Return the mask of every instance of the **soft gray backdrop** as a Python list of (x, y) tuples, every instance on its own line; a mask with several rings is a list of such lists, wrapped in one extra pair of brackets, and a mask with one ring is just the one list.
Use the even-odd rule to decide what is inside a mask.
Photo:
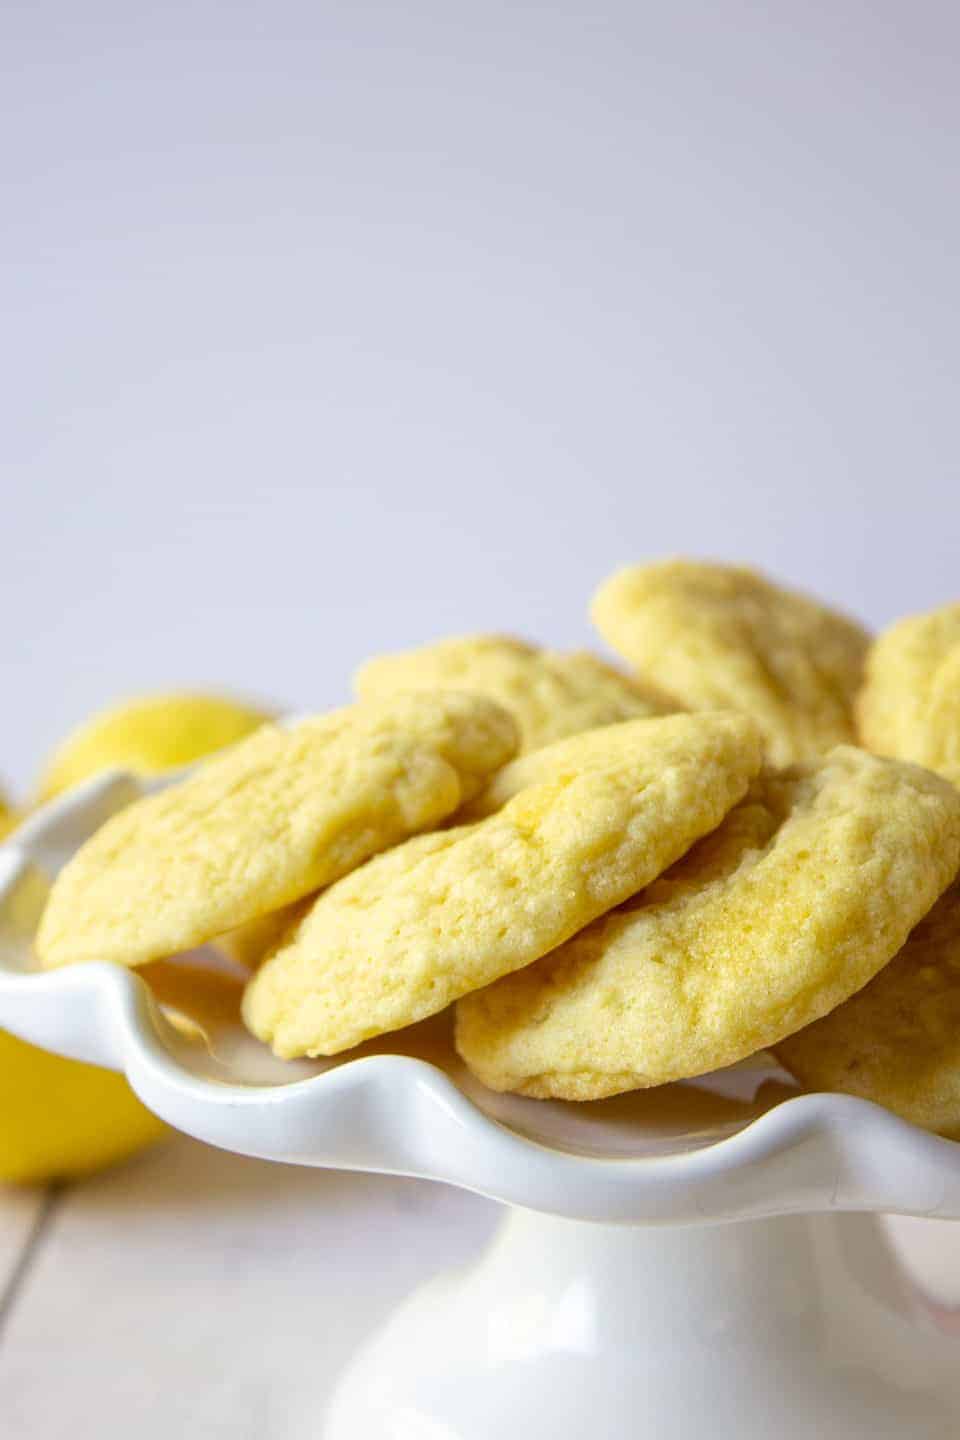
[(115, 692), (180, 682), (225, 684), (302, 707), (340, 699), (354, 661), (369, 651), (472, 627), (512, 627), (561, 643), (587, 640), (586, 597), (605, 571), (626, 560), (678, 549), (757, 561), (878, 621), (958, 594), (957, 130), (960, 117), (960, 12), (953, 3), (845, 0), (566, 4), (167, 0), (165, 4), (10, 0), (2, 7), (4, 412), (0, 574), (0, 770), (25, 785), (44, 747), (77, 718)]

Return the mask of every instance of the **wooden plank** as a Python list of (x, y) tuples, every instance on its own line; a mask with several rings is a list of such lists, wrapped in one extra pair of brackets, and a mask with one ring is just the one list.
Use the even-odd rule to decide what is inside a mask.
[(903, 1267), (918, 1290), (931, 1302), (960, 1315), (960, 1222), (941, 1221), (907, 1217), (883, 1216), (883, 1225)]
[(399, 1299), (442, 1267), (469, 1259), (490, 1235), (500, 1207), (441, 1185), (297, 1169), (247, 1160), (180, 1140), (68, 1192), (18, 1299), (0, 1354), (3, 1433), (34, 1440), (68, 1433), (77, 1440), (168, 1440), (176, 1434), (210, 1440), (282, 1440), (319, 1433), (326, 1399), (349, 1356)]
[(2, 1320), (6, 1312), (11, 1308), (15, 1298), (11, 1292), (18, 1281), (21, 1264), (35, 1228), (40, 1222), (47, 1204), (47, 1195), (43, 1189), (0, 1186), (0, 1339), (2, 1339)]

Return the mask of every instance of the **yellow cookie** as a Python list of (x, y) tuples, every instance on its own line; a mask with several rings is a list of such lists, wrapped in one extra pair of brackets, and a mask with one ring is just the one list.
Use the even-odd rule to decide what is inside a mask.
[(960, 602), (925, 614), (905, 618), (878, 637), (867, 658), (865, 683), (856, 703), (861, 739), (871, 750), (928, 766), (960, 786)]
[(718, 822), (743, 793), (760, 764), (761, 739), (748, 718), (724, 713), (671, 717), (649, 722), (646, 739), (606, 768), (593, 768), (524, 790), (495, 815), (476, 824), (418, 838), (369, 863), (321, 895), (291, 938), (262, 965), (245, 992), (244, 1016), (252, 1031), (283, 1057), (337, 1053), (375, 1035), (422, 1020), (465, 993), (529, 963), (647, 883)]
[(290, 730), (267, 724), (179, 784), (141, 800), (114, 816), (82, 847), (56, 880), (39, 928), (36, 950), (46, 967), (97, 958), (132, 965), (185, 950), (298, 899), (348, 872), (370, 855), (444, 819), (481, 787), (489, 773), (512, 755), (517, 744), (516, 727), (507, 712), (482, 697), (452, 691), (401, 695), (306, 720)]
[(218, 937), (216, 941), (217, 949), (237, 964), (247, 969), (256, 969), (268, 952), (275, 949), (287, 931), (291, 929), (312, 902), (312, 897), (307, 897), (302, 900), (258, 916), (241, 926)]
[(771, 763), (784, 764), (813, 759), (836, 744), (854, 740), (852, 705), (859, 684), (868, 637), (858, 625), (808, 598), (775, 585), (754, 571), (717, 564), (676, 559), (619, 571), (601, 586), (592, 604), (592, 618), (605, 639), (645, 675), (692, 708), (727, 706), (750, 713), (765, 732)]
[(39, 798), (44, 802), (93, 775), (115, 766), (141, 774), (153, 774), (187, 765), (250, 734), (272, 716), (261, 709), (220, 696), (190, 693), (148, 695), (123, 702), (93, 716), (62, 743), (48, 762), (39, 784)]
[(519, 756), (496, 772), (482, 791), (461, 810), (457, 819), (471, 821), (494, 813), (521, 791), (532, 785), (561, 779), (586, 770), (622, 763), (660, 733), (661, 717), (625, 721), (572, 735), (531, 752)]
[(900, 952), (864, 989), (827, 1016), (781, 1042), (776, 1048), (777, 1057), (808, 1088), (844, 1091), (877, 1102), (914, 1123), (954, 1139), (960, 1138), (960, 880), (956, 881), (914, 930)]
[(587, 651), (559, 652), (544, 650), (513, 637), (483, 634), (449, 639), (406, 652), (375, 657), (361, 667), (354, 680), (360, 698), (370, 698), (408, 689), (456, 687), (487, 695), (510, 710), (521, 728), (521, 750), (528, 751), (571, 734), (634, 717), (665, 714), (684, 708), (655, 689), (621, 673)]
[(900, 948), (913, 924), (928, 910), (960, 866), (960, 794), (928, 771), (873, 757), (852, 747), (839, 747), (817, 765), (764, 774), (718, 829), (629, 905), (592, 925), (536, 965), (460, 1002), (457, 1014), (457, 1047), (473, 1072), (491, 1088), (583, 1101), (708, 1072), (768, 1047), (827, 1012), (861, 988)]

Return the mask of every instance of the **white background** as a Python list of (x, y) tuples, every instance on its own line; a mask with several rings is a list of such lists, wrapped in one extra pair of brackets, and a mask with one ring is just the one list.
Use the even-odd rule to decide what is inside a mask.
[(746, 559), (821, 591), (875, 622), (958, 595), (957, 129), (960, 118), (960, 12), (952, 3), (852, 0), (552, 4), (170, 0), (162, 4), (12, 0), (2, 10), (4, 189), (2, 503), (0, 514), (0, 771), (26, 785), (45, 747), (76, 719), (119, 692), (183, 683), (224, 685), (299, 707), (337, 702), (365, 653), (471, 627), (508, 627), (561, 644), (588, 641), (587, 595), (614, 564), (674, 550)]

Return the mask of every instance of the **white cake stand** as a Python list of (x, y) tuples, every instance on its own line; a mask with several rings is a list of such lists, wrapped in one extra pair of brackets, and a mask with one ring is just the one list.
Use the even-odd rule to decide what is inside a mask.
[[(458, 1185), (504, 1202), (506, 1218), (488, 1253), (471, 1269), (435, 1281), (406, 1301), (353, 1363), (334, 1397), (318, 1397), (318, 1436), (328, 1440), (627, 1440), (814, 1440), (954, 1440), (960, 1432), (960, 1315), (948, 1315), (907, 1279), (875, 1218), (878, 1213), (960, 1218), (960, 1146), (927, 1135), (866, 1102), (833, 1095), (798, 1095), (782, 1072), (759, 1060), (698, 1082), (579, 1107), (493, 1095), (466, 1075), (453, 1053), (443, 1016), (336, 1064), (277, 1062), (237, 1024), (238, 980), (200, 953), (133, 974), (101, 963), (33, 975), (30, 942), (50, 876), (99, 823), (145, 788), (114, 773), (41, 811), (0, 850), (0, 1025), (57, 1053), (122, 1070), (144, 1102), (171, 1125), (221, 1148), (271, 1160), (422, 1177)], [(318, 1302), (318, 1326), (332, 1323)]]

